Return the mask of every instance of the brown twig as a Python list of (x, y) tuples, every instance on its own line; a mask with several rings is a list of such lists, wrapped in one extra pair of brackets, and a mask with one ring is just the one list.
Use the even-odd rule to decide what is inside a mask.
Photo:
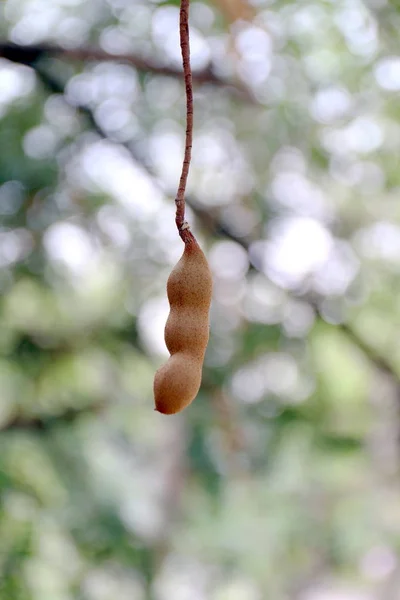
[(176, 217), (175, 219), (179, 234), (185, 243), (189, 242), (193, 236), (190, 231), (188, 225), (185, 221), (185, 193), (191, 158), (193, 131), (193, 96), (192, 75), (190, 61), (189, 13), (190, 0), (181, 0), (180, 13), (180, 42), (182, 57), (186, 96), (186, 124), (185, 149), (181, 175), (178, 189), (175, 201), (176, 205)]

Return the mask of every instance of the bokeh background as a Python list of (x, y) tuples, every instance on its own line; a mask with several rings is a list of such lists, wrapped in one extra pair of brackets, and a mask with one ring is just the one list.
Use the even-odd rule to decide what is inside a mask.
[(394, 600), (400, 598), (400, 168), (400, 9), (394, 0), (319, 0), (197, 0), (191, 2), (191, 41), (195, 88), (195, 136), (188, 192), (188, 220), (209, 257), (215, 282), (209, 343), (201, 392), (192, 406), (178, 416), (166, 417), (153, 412), (152, 382), (155, 370), (167, 357), (162, 334), (168, 311), (165, 286), (168, 275), (183, 249), (174, 224), (174, 197), (180, 172), (185, 132), (185, 102), (178, 34), (178, 1), (132, 0), (6, 0), (0, 3), (0, 594), (2, 600)]

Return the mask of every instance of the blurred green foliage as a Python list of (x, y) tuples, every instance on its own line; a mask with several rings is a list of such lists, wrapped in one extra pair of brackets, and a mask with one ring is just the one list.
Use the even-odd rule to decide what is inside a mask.
[(188, 218), (210, 259), (215, 282), (209, 345), (200, 395), (182, 415), (166, 418), (153, 412), (152, 381), (156, 368), (166, 356), (162, 333), (167, 313), (165, 282), (182, 249), (174, 224), (174, 196), (180, 172), (185, 125), (185, 97), (181, 74), (178, 33), (178, 1), (73, 0), (5, 0), (0, 10), (0, 600), (395, 600), (400, 590), (399, 400), (400, 396), (399, 306), (400, 224), (398, 167), (400, 64), (397, 40), (400, 16), (396, 2), (354, 0), (285, 2), (280, 0), (191, 2), (192, 59), (195, 76), (195, 134), (187, 202)]

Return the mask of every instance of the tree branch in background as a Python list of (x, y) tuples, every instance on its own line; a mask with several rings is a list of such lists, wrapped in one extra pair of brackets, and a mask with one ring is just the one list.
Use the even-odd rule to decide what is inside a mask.
[(240, 417), (237, 413), (236, 407), (234, 403), (224, 390), (213, 386), (210, 393), (217, 417), (219, 426), (225, 439), (225, 449), (227, 460), (227, 469), (230, 476), (235, 479), (245, 479), (248, 473), (246, 466), (243, 462), (243, 457), (246, 452), (246, 441), (244, 431), (240, 424)]
[[(388, 375), (399, 384), (399, 377), (394, 368), (386, 357), (380, 355), (378, 351), (367, 344), (357, 333), (348, 322), (342, 322), (333, 326), (342, 331), (346, 336), (368, 359), (378, 370)], [(187, 202), (199, 220), (207, 230), (211, 232), (215, 235), (222, 235), (237, 243), (244, 248), (249, 256), (249, 248), (252, 241), (246, 238), (235, 235), (227, 225), (216, 217), (212, 217), (209, 211), (205, 211), (199, 207), (197, 203), (188, 198)], [(320, 317), (324, 320), (320, 307), (317, 300), (308, 296), (302, 296), (312, 307)], [(259, 272), (258, 266), (252, 263), (250, 268)]]
[[(46, 58), (57, 58), (74, 61), (83, 61), (104, 62), (108, 61), (123, 62), (131, 65), (139, 71), (181, 79), (183, 71), (134, 54), (110, 54), (101, 49), (91, 47), (71, 49), (66, 49), (51, 45), (20, 46), (15, 44), (2, 42), (0, 46), (0, 56), (8, 60), (35, 68), (39, 60)], [(226, 80), (218, 76), (210, 64), (206, 69), (192, 72), (193, 83), (200, 85), (210, 85), (225, 89), (247, 103), (257, 104), (256, 100), (247, 88), (236, 82)]]
[(189, 475), (189, 467), (187, 458), (188, 454), (188, 434), (185, 422), (180, 420), (175, 421), (174, 434), (165, 450), (168, 461), (167, 475), (165, 479), (165, 490), (163, 498), (163, 526), (159, 536), (155, 544), (155, 554), (154, 571), (158, 573), (171, 548), (174, 528), (181, 518), (183, 495), (186, 486), (186, 482)]
[(60, 425), (73, 423), (77, 421), (80, 417), (88, 415), (97, 415), (101, 413), (105, 407), (105, 403), (99, 403), (86, 406), (78, 409), (70, 408), (61, 413), (53, 415), (45, 415), (29, 417), (21, 415), (17, 415), (7, 422), (0, 426), (0, 432), (2, 433), (17, 430), (23, 430), (31, 432), (46, 433), (55, 427)]
[(340, 323), (338, 326), (346, 335), (351, 342), (360, 349), (365, 356), (373, 363), (375, 367), (385, 374), (399, 382), (399, 377), (388, 359), (377, 352), (377, 350), (368, 345), (364, 340), (362, 340), (352, 327), (347, 323)]

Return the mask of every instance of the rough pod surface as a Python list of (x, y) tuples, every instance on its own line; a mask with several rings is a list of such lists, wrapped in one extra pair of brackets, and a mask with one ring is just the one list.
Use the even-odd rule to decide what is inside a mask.
[(170, 306), (170, 311), (165, 328), (165, 342), (171, 356), (168, 360), (156, 373), (154, 381), (154, 394), (156, 410), (164, 414), (174, 414), (184, 409), (194, 400), (200, 388), (204, 356), (209, 338), (209, 314), (212, 292), (212, 278), (209, 266), (205, 256), (193, 236), (185, 245), (185, 249), (181, 258), (170, 274), (167, 284), (167, 293)]

